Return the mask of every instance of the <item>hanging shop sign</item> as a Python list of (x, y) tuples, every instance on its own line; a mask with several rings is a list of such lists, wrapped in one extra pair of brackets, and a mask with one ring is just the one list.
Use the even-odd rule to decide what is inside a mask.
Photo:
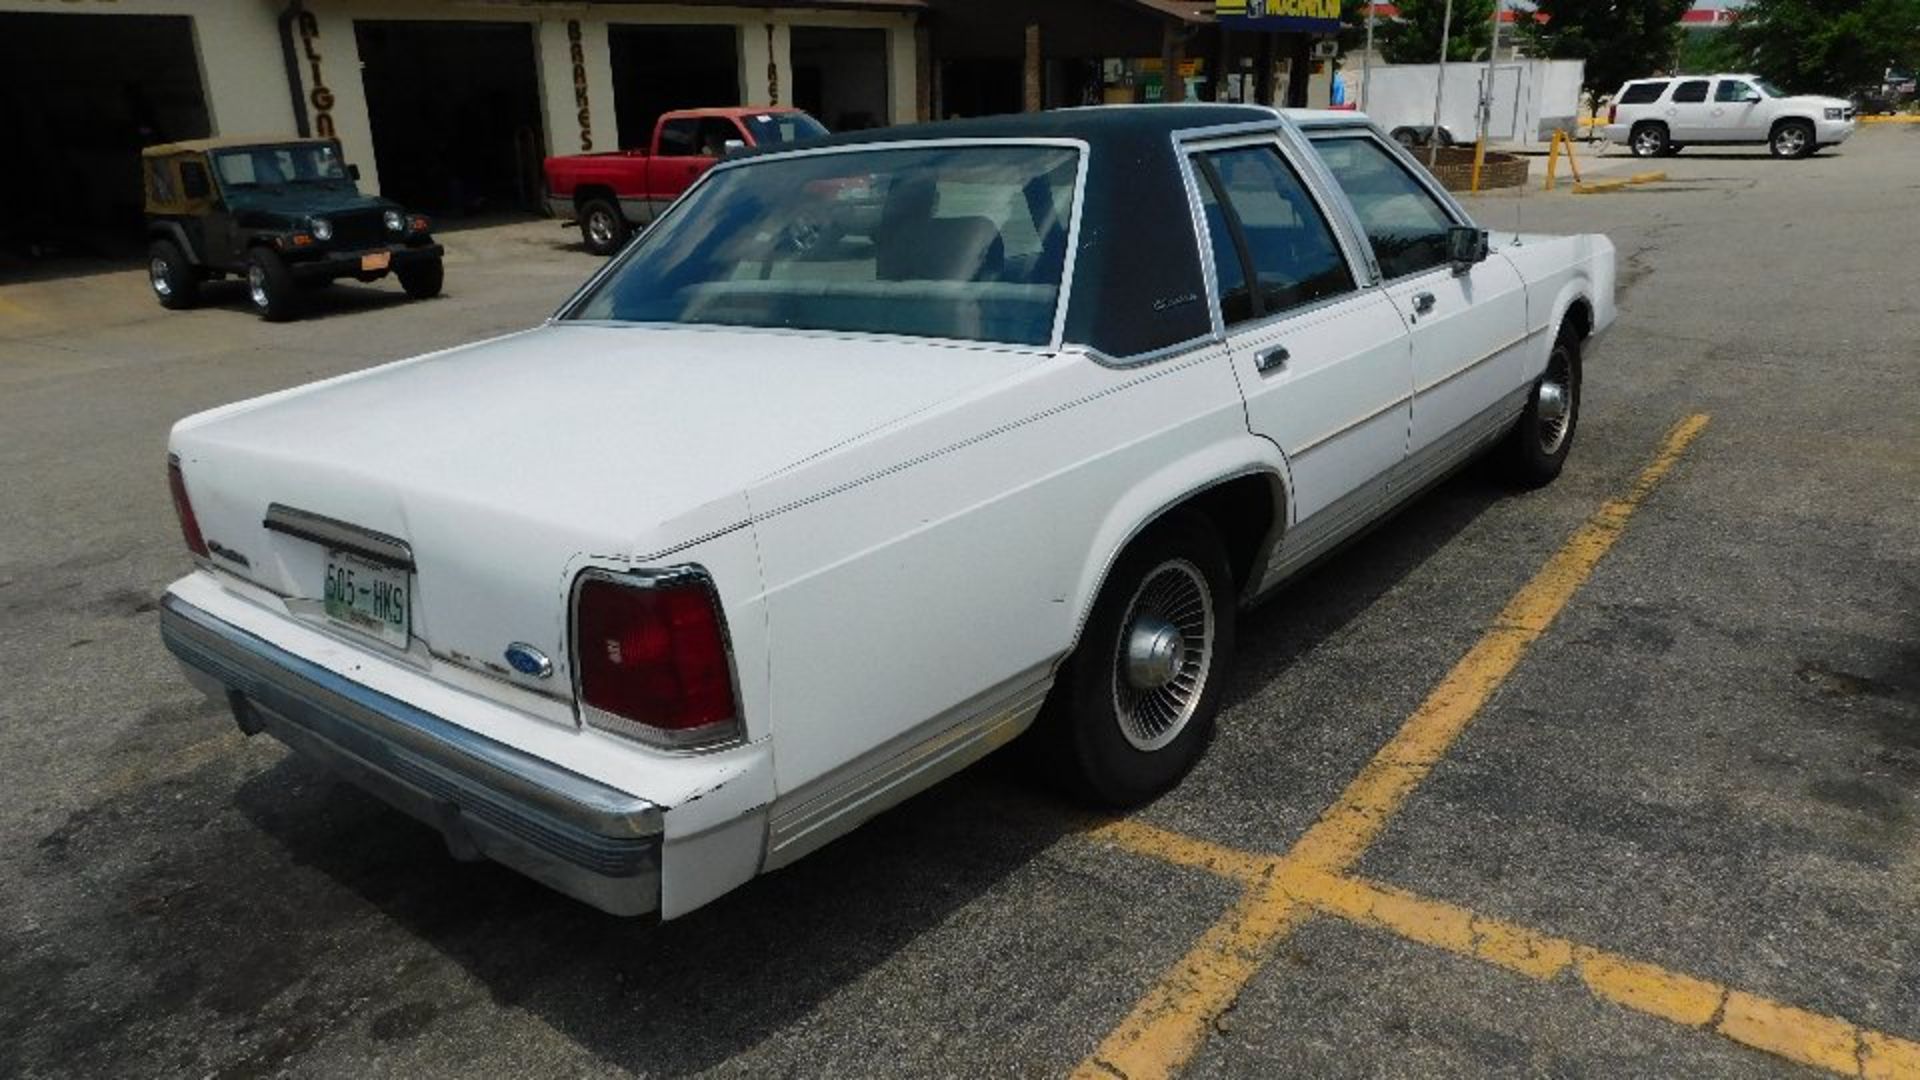
[(1215, 13), (1222, 29), (1238, 31), (1270, 31), (1321, 34), (1336, 34), (1340, 27), (1339, 0), (1217, 0)]

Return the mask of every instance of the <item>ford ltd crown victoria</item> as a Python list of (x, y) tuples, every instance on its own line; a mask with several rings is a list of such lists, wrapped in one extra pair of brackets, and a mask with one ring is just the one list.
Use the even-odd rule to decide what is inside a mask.
[[(1583, 343), (1614, 319), (1614, 247), (1602, 236), (1488, 235), (1395, 143), (1361, 117), (1215, 104), (1078, 109), (866, 132), (723, 161), (540, 327), (219, 408), (181, 421), (170, 434), (169, 482), (194, 568), (163, 597), (161, 632), (195, 683), (230, 705), (242, 730), (271, 733), (442, 832), (455, 857), (494, 859), (608, 912), (676, 917), (806, 854), (1021, 734), (1052, 776), (1098, 805), (1135, 806), (1179, 781), (1205, 749), (1234, 650), (1236, 613), (1464, 463), (1491, 452), (1526, 486), (1555, 478), (1577, 434)], [(873, 192), (878, 210), (837, 220), (847, 188)]]

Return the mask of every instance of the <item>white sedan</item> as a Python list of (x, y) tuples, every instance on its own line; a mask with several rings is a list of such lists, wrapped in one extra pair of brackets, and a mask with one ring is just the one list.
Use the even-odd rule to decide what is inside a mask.
[(229, 703), (244, 731), (268, 731), (443, 832), (456, 857), (491, 857), (611, 913), (678, 916), (811, 851), (1024, 732), (1070, 788), (1106, 806), (1136, 805), (1174, 784), (1204, 751), (1233, 652), (1236, 613), (1456, 468), (1490, 450), (1529, 486), (1554, 479), (1575, 440), (1583, 342), (1614, 319), (1614, 248), (1604, 237), (1488, 236), (1405, 152), (1358, 116), (1184, 104), (1075, 110), (860, 133), (722, 163), (540, 328), (216, 409), (181, 421), (171, 435), (169, 480), (195, 568), (164, 597), (161, 632), (195, 683)]

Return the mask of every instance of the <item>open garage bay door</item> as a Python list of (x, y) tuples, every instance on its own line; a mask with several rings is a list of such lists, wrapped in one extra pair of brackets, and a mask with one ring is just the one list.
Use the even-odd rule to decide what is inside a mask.
[(28, 257), (62, 253), (125, 254), (143, 247), (140, 149), (146, 145), (206, 136), (210, 129), (189, 16), (0, 12), (0, 177), (0, 250)]
[(355, 26), (381, 193), (408, 206), (441, 215), (461, 216), (504, 210), (536, 210), (541, 192), (541, 164), (545, 150), (532, 26), (524, 23), (357, 20)]
[(791, 30), (791, 56), (794, 73), (794, 102), (835, 132), (885, 126), (890, 121), (889, 108), (887, 39), (885, 30), (796, 27)]
[(741, 90), (739, 32), (732, 26), (609, 25), (609, 56), (614, 83), (619, 142), (621, 149), (649, 149), (655, 122), (662, 113), (676, 109), (735, 106), (742, 103)]

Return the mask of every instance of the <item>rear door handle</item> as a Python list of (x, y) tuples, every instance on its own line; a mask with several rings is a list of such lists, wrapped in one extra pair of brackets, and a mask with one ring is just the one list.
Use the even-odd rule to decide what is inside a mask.
[(1423, 292), (1413, 297), (1412, 303), (1414, 311), (1417, 315), (1428, 315), (1436, 305), (1436, 297), (1431, 292)]
[(1290, 358), (1290, 351), (1283, 346), (1275, 346), (1258, 353), (1255, 358), (1255, 366), (1257, 372), (1264, 375), (1283, 369)]

